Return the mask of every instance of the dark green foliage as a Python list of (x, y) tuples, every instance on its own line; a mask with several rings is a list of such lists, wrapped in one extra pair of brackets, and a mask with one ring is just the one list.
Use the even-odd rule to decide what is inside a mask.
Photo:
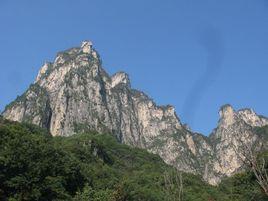
[(17, 200), (53, 200), (58, 199), (67, 200), (71, 198), (70, 195), (74, 195), (79, 188), (83, 186), (84, 182), (84, 177), (81, 171), (82, 167), (80, 165), (78, 160), (74, 156), (70, 155), (63, 149), (55, 144), (52, 137), (49, 135), (44, 135), (42, 131), (38, 130), (34, 127), (26, 124), (22, 125), (17, 123), (7, 123), (2, 121), (0, 128), (0, 177), (1, 189), (3, 193), (1, 197), (11, 197)]
[[(174, 169), (164, 163), (158, 156), (151, 154), (144, 150), (133, 148), (117, 143), (115, 139), (110, 135), (103, 135), (92, 132), (85, 134), (76, 135), (69, 137), (52, 137), (44, 130), (32, 125), (10, 122), (0, 117), (0, 200), (36, 200), (47, 201), (52, 200), (99, 201), (164, 201), (172, 199), (174, 193), (177, 193), (176, 187), (176, 183), (172, 184), (172, 188), (166, 188), (166, 183), (164, 178), (164, 174), (169, 174), (172, 181), (174, 181)], [(254, 179), (253, 175), (242, 176), (240, 175), (226, 180), (217, 188), (204, 183), (200, 177), (189, 174), (182, 174), (182, 200), (185, 201), (218, 201), (237, 200), (246, 201), (251, 196), (255, 196), (254, 199), (259, 201), (265, 200), (261, 191)]]
[(238, 201), (243, 200), (248, 201), (246, 200), (259, 201), (267, 201), (268, 199), (262, 191), (260, 187), (255, 178), (254, 174), (250, 172), (243, 172), (245, 173), (240, 173), (232, 177), (224, 179), (219, 186), (219, 190), (225, 193), (230, 201)]

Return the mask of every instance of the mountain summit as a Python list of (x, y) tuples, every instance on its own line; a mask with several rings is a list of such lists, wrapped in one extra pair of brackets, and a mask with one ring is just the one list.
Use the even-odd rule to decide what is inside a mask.
[(182, 125), (173, 107), (169, 105), (165, 106), (157, 106), (152, 99), (142, 92), (131, 88), (129, 77), (125, 72), (119, 72), (111, 76), (107, 74), (103, 68), (100, 57), (90, 41), (84, 41), (80, 46), (58, 53), (54, 62), (47, 62), (41, 68), (34, 82), (26, 92), (6, 107), (3, 116), (8, 119), (15, 121), (32, 123), (49, 130), (53, 136), (68, 136), (91, 130), (102, 132), (108, 132), (116, 136), (119, 142), (132, 146), (146, 149), (150, 152), (158, 154), (167, 163), (183, 171), (202, 175), (205, 180), (212, 184), (217, 184), (222, 177), (231, 175), (240, 170), (243, 164), (237, 150), (245, 143), (249, 145), (258, 142), (260, 137), (254, 131), (254, 127), (260, 127), (268, 125), (268, 119), (258, 115), (251, 109), (240, 110), (236, 112), (230, 105), (226, 105), (221, 108), (218, 126), (209, 137), (190, 131)]

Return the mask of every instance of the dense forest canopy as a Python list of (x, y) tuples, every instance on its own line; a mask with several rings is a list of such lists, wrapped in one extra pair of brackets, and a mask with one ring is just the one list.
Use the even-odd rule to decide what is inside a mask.
[[(81, 201), (85, 200), (100, 201), (167, 201), (172, 200), (195, 201), (227, 201), (231, 200), (240, 201), (252, 200), (263, 201), (267, 199), (258, 184), (253, 173), (246, 171), (229, 178), (224, 179), (218, 187), (211, 186), (202, 181), (201, 177), (189, 174), (179, 172), (164, 163), (159, 156), (151, 154), (144, 150), (134, 148), (118, 143), (112, 135), (106, 134), (99, 134), (95, 132), (90, 132), (69, 137), (52, 137), (47, 131), (33, 125), (7, 121), (0, 116), (0, 200), (38, 200), (42, 201), (57, 200), (66, 200)], [(260, 133), (267, 132), (267, 128), (264, 128)]]

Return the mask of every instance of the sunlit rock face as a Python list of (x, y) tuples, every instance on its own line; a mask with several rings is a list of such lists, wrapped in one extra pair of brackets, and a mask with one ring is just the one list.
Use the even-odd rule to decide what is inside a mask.
[(54, 62), (46, 62), (41, 68), (34, 82), (24, 94), (8, 105), (3, 113), (4, 117), (11, 120), (36, 124), (49, 130), (53, 136), (68, 136), (91, 130), (111, 133), (122, 143), (137, 147), (144, 148), (153, 153), (160, 155), (165, 162), (183, 171), (202, 175), (205, 180), (212, 184), (217, 184), (222, 177), (231, 175), (241, 169), (242, 163), (237, 153), (243, 143), (251, 144), (258, 140), (251, 128), (260, 127), (268, 124), (268, 120), (264, 117), (259, 116), (253, 111), (248, 109), (236, 111), (229, 105), (223, 106), (220, 111), (220, 118), (218, 126), (209, 137), (191, 131), (186, 127), (182, 125), (173, 107), (169, 105), (165, 106), (158, 106), (152, 99), (142, 92), (131, 88), (129, 76), (123, 72), (119, 72), (111, 76), (103, 69), (100, 57), (90, 41), (84, 41), (80, 46), (58, 53)]
[(226, 106), (222, 106), (219, 113), (220, 117), (220, 121), (219, 126), (223, 128), (227, 128), (234, 123), (235, 123), (236, 119), (236, 114), (234, 110), (231, 105), (224, 105)]
[(264, 126), (268, 124), (267, 118), (259, 116), (251, 109), (246, 109), (235, 111), (230, 105), (226, 105), (221, 108), (220, 112), (220, 119), (217, 127), (214, 131), (209, 137), (213, 146), (215, 156), (212, 161), (212, 165), (210, 168), (212, 173), (218, 175), (219, 178), (213, 177), (209, 180), (211, 184), (216, 184), (222, 176), (230, 176), (240, 170), (243, 165), (244, 153), (246, 147), (253, 147), (253, 144), (258, 143), (259, 138), (254, 132), (254, 127), (260, 127)]
[(92, 47), (93, 45), (91, 41), (83, 41), (81, 47), (82, 52), (88, 54), (90, 54), (92, 49)]
[(268, 123), (268, 119), (265, 117), (257, 115), (252, 109), (243, 109), (238, 111), (238, 115), (248, 124), (252, 126), (258, 127), (262, 127), (267, 125)]

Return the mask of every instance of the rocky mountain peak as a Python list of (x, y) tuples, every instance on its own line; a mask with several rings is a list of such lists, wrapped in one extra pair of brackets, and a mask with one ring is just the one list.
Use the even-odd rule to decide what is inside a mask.
[(243, 109), (238, 111), (238, 113), (240, 117), (241, 118), (248, 124), (254, 127), (261, 127), (267, 125), (268, 125), (268, 119), (262, 116), (256, 114), (256, 112), (252, 109), (246, 108), (248, 109)]
[(129, 87), (130, 87), (130, 80), (128, 74), (127, 74), (124, 72), (119, 72), (115, 74), (111, 77), (111, 86), (114, 87), (120, 84), (123, 84)]
[(220, 118), (220, 122), (219, 124), (223, 127), (227, 127), (233, 124), (235, 121), (236, 114), (232, 106), (228, 104), (227, 104), (223, 106), (222, 106), (219, 112)]
[(93, 43), (91, 41), (87, 40), (86, 40), (82, 42), (81, 47), (83, 53), (85, 53), (90, 54), (93, 46)]
[(91, 41), (83, 41), (80, 47), (72, 48), (58, 53), (54, 62), (46, 62), (41, 68), (34, 83), (27, 91), (6, 107), (3, 113), (4, 118), (22, 122), (32, 123), (49, 130), (52, 135), (68, 136), (83, 132), (92, 131), (111, 133), (122, 143), (146, 149), (150, 152), (157, 154), (167, 163), (183, 171), (202, 175), (205, 180), (212, 184), (217, 184), (222, 177), (231, 175), (240, 169), (242, 165), (233, 147), (239, 145), (241, 138), (246, 142), (251, 142), (257, 139), (252, 127), (268, 125), (268, 119), (258, 115), (252, 110), (247, 109), (235, 111), (231, 105), (224, 105), (220, 110), (220, 118), (218, 126), (209, 137), (193, 132), (187, 127), (182, 125), (173, 107), (169, 105), (159, 106), (146, 94), (131, 87), (129, 76), (123, 72), (119, 72), (111, 76), (103, 69), (101, 60)]
[(268, 120), (267, 118), (257, 114), (256, 113), (253, 109), (247, 108), (236, 111), (234, 109), (231, 105), (227, 104), (227, 105), (222, 106), (219, 112), (220, 116), (219, 126), (221, 127), (225, 127), (226, 128), (238, 121), (242, 121), (247, 124), (253, 127), (261, 127), (267, 125), (268, 125)]

